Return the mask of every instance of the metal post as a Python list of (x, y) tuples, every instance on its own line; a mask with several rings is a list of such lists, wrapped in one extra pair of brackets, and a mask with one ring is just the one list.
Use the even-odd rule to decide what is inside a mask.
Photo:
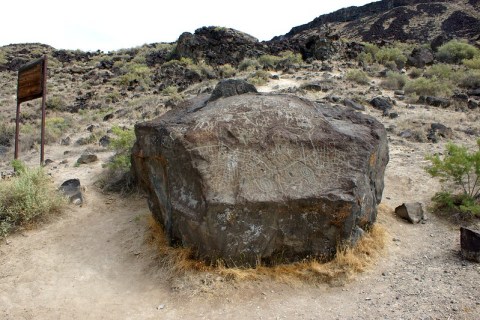
[(15, 144), (14, 159), (18, 159), (19, 147), (19, 131), (20, 113), (20, 102), (17, 98), (17, 104), (16, 119), (16, 123), (15, 140)]
[(44, 55), (43, 68), (43, 84), (42, 105), (42, 110), (41, 131), (41, 148), (40, 163), (41, 167), (44, 163), (44, 155), (45, 133), (46, 111), (46, 97), (47, 85), (46, 81), (47, 77), (47, 55)]

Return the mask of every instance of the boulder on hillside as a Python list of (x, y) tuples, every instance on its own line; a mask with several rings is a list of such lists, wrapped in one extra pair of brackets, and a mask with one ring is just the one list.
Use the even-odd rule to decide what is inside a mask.
[(209, 262), (223, 259), (227, 265), (254, 265), (258, 260), (268, 264), (284, 261), (296, 261), (313, 256), (324, 259), (332, 257), (340, 245), (355, 242), (375, 221), (377, 212), (376, 207), (382, 197), (384, 172), (388, 159), (387, 135), (384, 126), (372, 117), (347, 109), (316, 103), (294, 96), (274, 94), (248, 93), (209, 101), (209, 96), (200, 96), (152, 121), (136, 124), (135, 129), (137, 139), (132, 152), (132, 168), (138, 184), (147, 192), (149, 206), (156, 220), (161, 223), (170, 242), (192, 248), (197, 257)]
[(178, 59), (181, 58), (189, 58), (195, 61), (204, 61), (211, 65), (221, 65), (225, 64), (238, 65), (245, 57), (256, 57), (269, 52), (267, 48), (263, 46), (257, 39), (247, 34), (230, 28), (216, 27), (203, 27), (196, 30), (194, 34), (186, 32), (181, 35), (177, 41), (174, 57)]
[(425, 48), (415, 48), (412, 52), (407, 61), (407, 65), (414, 67), (420, 68), (424, 68), (427, 65), (429, 65), (433, 63), (434, 59), (434, 55), (431, 49)]

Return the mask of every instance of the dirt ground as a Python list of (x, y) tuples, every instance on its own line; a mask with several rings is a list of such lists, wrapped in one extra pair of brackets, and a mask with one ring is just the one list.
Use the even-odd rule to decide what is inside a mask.
[[(0, 242), (0, 319), (318, 319), (480, 319), (480, 265), (463, 260), (459, 254), (459, 227), (430, 214), (425, 224), (412, 225), (395, 217), (392, 210), (379, 216), (378, 221), (388, 229), (388, 244), (383, 256), (366, 272), (358, 275), (351, 281), (341, 286), (282, 283), (277, 281), (230, 281), (197, 277), (176, 279), (158, 257), (155, 246), (150, 243), (148, 220), (150, 213), (145, 199), (140, 195), (124, 198), (116, 194), (104, 194), (94, 184), (102, 169), (101, 165), (112, 154), (106, 150), (96, 152), (101, 161), (78, 167), (72, 165), (82, 149), (64, 156), (65, 147), (60, 145), (47, 149), (47, 157), (56, 161), (47, 167), (57, 185), (69, 178), (79, 178), (86, 189), (86, 202), (81, 208), (71, 205), (63, 215), (32, 230), (23, 230)], [(437, 181), (429, 177), (423, 169), (425, 154), (443, 150), (443, 144), (413, 143), (400, 138), (395, 134), (389, 134), (391, 159), (386, 172), (383, 205), (393, 208), (406, 201), (420, 201), (427, 207), (431, 197), (440, 187)], [(439, 120), (455, 129), (462, 126), (479, 126), (473, 121), (463, 123), (459, 118), (472, 119), (472, 115), (448, 110), (415, 110), (399, 105), (400, 118), (396, 120), (382, 118), (378, 112), (367, 108), (367, 112), (381, 119), (387, 127), (393, 123), (399, 126), (415, 119), (428, 123)], [(457, 133), (455, 141), (464, 142), (465, 136)], [(27, 155), (30, 159), (38, 159), (38, 152)], [(68, 165), (58, 164), (63, 159), (68, 159)]]

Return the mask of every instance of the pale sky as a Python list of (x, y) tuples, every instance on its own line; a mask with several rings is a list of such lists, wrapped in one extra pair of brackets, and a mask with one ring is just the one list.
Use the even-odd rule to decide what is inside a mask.
[(170, 0), (166, 1), (136, 0), (127, 1), (119, 0), (82, 0), (78, 1), (58, 0), (4, 0), (1, 5), (0, 26), (0, 46), (16, 43), (38, 42), (50, 45), (58, 49), (80, 49), (86, 51), (94, 51), (98, 49), (105, 51), (136, 47), (147, 43), (176, 41), (182, 32), (192, 32), (203, 26), (216, 26), (233, 28), (247, 33), (261, 40), (269, 40), (273, 37), (287, 33), (292, 27), (307, 23), (322, 14), (332, 12), (338, 9), (350, 6), (362, 6), (375, 0), (336, 0), (332, 1), (310, 0), (273, 1), (251, 0), (229, 1), (223, 0)]

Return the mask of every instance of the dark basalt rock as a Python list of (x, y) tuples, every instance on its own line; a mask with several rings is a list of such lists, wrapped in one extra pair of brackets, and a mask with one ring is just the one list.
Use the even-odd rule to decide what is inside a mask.
[(137, 124), (135, 128), (137, 140), (132, 151), (132, 170), (138, 184), (148, 195), (148, 204), (156, 220), (164, 227), (170, 243), (191, 247), (197, 257), (210, 262), (221, 258), (229, 265), (253, 265), (260, 260), (264, 263), (301, 260), (312, 255), (321, 259), (332, 257), (339, 245), (356, 241), (359, 237), (376, 220), (376, 206), (382, 198), (384, 172), (388, 159), (387, 135), (383, 125), (373, 118), (350, 110), (317, 103), (289, 95), (247, 93), (209, 101), (210, 96), (200, 96), (179, 106), (153, 121)]
[(186, 32), (181, 35), (177, 41), (176, 49), (173, 56), (178, 59), (183, 57), (192, 59), (196, 61), (202, 60), (213, 66), (227, 64), (227, 63), (235, 66), (246, 57), (256, 57), (262, 54), (268, 53), (268, 49), (255, 38), (247, 34), (230, 28), (212, 27), (204, 27), (196, 30), (194, 34)]
[(480, 232), (467, 228), (461, 226), (460, 232), (461, 230), (461, 250), (462, 256), (466, 259), (476, 262), (480, 262)]
[(415, 48), (412, 52), (407, 61), (407, 65), (419, 68), (423, 68), (427, 65), (429, 65), (433, 63), (434, 59), (434, 56), (433, 51), (427, 48)]
[(219, 82), (213, 91), (209, 100), (209, 101), (213, 101), (223, 97), (224, 98), (236, 95), (239, 95), (247, 93), (257, 93), (255, 86), (243, 80), (233, 79), (228, 79)]

